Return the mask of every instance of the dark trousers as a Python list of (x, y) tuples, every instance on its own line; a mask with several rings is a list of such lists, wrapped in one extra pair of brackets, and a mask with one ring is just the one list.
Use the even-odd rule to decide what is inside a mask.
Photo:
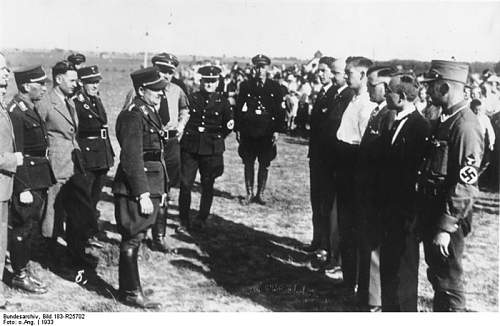
[(30, 204), (24, 204), (20, 202), (19, 194), (14, 194), (12, 198), (9, 217), (9, 247), (12, 267), (15, 274), (20, 272), (26, 268), (30, 258), (32, 237), (34, 233), (34, 227), (43, 215), (46, 208), (47, 189), (41, 190), (32, 190), (33, 202)]
[(166, 141), (164, 151), (165, 162), (168, 176), (169, 180), (169, 184), (168, 187), (179, 187), (180, 177), (181, 156), (180, 153), (180, 145), (177, 137), (173, 137), (175, 138), (170, 138)]
[(213, 199), (213, 189), (215, 179), (223, 173), (223, 154), (205, 155), (201, 155), (181, 150), (181, 170), (180, 183), (179, 206), (179, 217), (183, 225), (189, 225), (189, 213), (191, 201), (191, 192), (196, 176), (198, 169), (200, 172), (201, 190), (201, 197), (198, 218), (204, 220), (208, 217)]
[(356, 198), (355, 176), (358, 150), (359, 146), (342, 143), (339, 147), (339, 155), (342, 159), (339, 162), (339, 168), (337, 177), (338, 183), (337, 203), (338, 211), (338, 220), (340, 235), (340, 247), (344, 282), (349, 289), (354, 289), (357, 283), (357, 279), (358, 225), (356, 210), (357, 201)]
[[(340, 241), (330, 241), (331, 233), (331, 213), (336, 192), (336, 182), (334, 168), (332, 160), (326, 157), (316, 157), (310, 159), (309, 163), (310, 169), (310, 195), (313, 214), (312, 218), (313, 226), (313, 243), (318, 243), (321, 249), (330, 250), (330, 243), (337, 243)], [(339, 247), (334, 245), (332, 256), (338, 256)]]
[(383, 311), (396, 312), (417, 312), (418, 285), (419, 249), (419, 241), (417, 237), (416, 230), (408, 230), (403, 222), (408, 216), (404, 214), (398, 214), (396, 211), (390, 218), (391, 222), (385, 224), (380, 253), (380, 269), (382, 297), (382, 307)]
[(438, 312), (459, 311), (464, 311), (466, 307), (466, 301), (462, 277), (463, 271), (462, 259), (464, 251), (464, 233), (460, 226), (457, 231), (451, 234), (448, 257), (443, 257), (436, 246), (432, 244), (433, 234), (428, 234), (424, 239), (424, 247), (425, 259), (428, 266), (427, 273), (428, 279), (432, 285), (434, 290), (433, 310)]
[(92, 233), (94, 234), (98, 233), (98, 221), (99, 215), (97, 209), (97, 203), (99, 202), (102, 189), (104, 185), (106, 175), (108, 171), (106, 168), (101, 170), (89, 171), (86, 173), (90, 189), (91, 204), (94, 210), (95, 216), (94, 222), (92, 229)]

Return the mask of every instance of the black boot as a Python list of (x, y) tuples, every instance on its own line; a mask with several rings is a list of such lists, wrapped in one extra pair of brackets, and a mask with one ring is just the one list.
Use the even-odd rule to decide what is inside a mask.
[(265, 205), (266, 204), (264, 200), (263, 201), (263, 196), (265, 189), (267, 181), (268, 175), (268, 168), (266, 167), (259, 166), (257, 180), (258, 184), (257, 193), (254, 200), (257, 203), (261, 205)]
[(183, 187), (181, 183), (179, 195), (179, 213), (180, 225), (178, 231), (181, 233), (185, 232), (191, 228), (189, 216), (191, 200), (191, 188), (187, 187)]
[(243, 202), (246, 205), (250, 204), (253, 199), (254, 193), (254, 168), (253, 164), (245, 164), (244, 167), (244, 173), (246, 192), (246, 196)]
[(29, 236), (24, 237), (21, 235), (13, 235), (10, 242), (11, 265), (14, 273), (11, 284), (13, 288), (24, 290), (24, 291), (37, 294), (43, 294), (47, 292), (46, 286), (39, 280), (35, 277), (31, 276), (27, 270), (27, 265), (29, 261), (30, 251), (30, 245)]
[(157, 217), (155, 223), (152, 228), (152, 237), (153, 237), (151, 245), (151, 250), (166, 253), (170, 252), (171, 250), (167, 243), (165, 235), (166, 235), (167, 207), (161, 207)]
[(141, 287), (137, 262), (138, 251), (139, 246), (125, 245), (120, 249), (119, 270), (119, 291), (122, 302), (127, 305), (140, 308), (157, 310), (161, 309), (161, 304), (150, 300), (144, 294)]

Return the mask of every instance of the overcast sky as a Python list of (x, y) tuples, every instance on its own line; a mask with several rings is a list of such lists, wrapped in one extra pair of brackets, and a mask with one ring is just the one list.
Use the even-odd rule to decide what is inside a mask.
[(452, 56), (465, 61), (500, 61), (500, 2), (382, 2), (368, 1), (358, 2), (279, 0), (182, 0), (0, 0), (0, 48), (60, 48), (77, 50), (138, 52), (143, 50), (172, 52), (176, 54), (223, 55), (251, 56), (260, 52), (273, 56), (294, 56), (307, 59), (318, 49), (331, 56), (363, 55), (379, 60), (395, 58), (411, 58), (425, 60), (436, 58), (448, 59)]

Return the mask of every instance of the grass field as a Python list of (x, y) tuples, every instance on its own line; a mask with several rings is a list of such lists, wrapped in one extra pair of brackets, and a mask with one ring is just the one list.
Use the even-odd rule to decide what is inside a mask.
[[(346, 311), (356, 309), (344, 303), (342, 293), (328, 278), (312, 269), (309, 256), (299, 248), (310, 241), (312, 235), (311, 212), (309, 197), (309, 174), (307, 160), (307, 141), (286, 136), (280, 137), (278, 158), (272, 164), (269, 181), (268, 206), (256, 205), (244, 206), (239, 203), (244, 193), (243, 172), (234, 135), (227, 138), (227, 149), (225, 155), (225, 172), (216, 182), (215, 197), (208, 229), (189, 238), (175, 235), (173, 229), (177, 223), (177, 205), (170, 208), (169, 232), (171, 245), (178, 248), (177, 254), (163, 254), (151, 251), (144, 246), (140, 253), (140, 268), (143, 287), (155, 291), (155, 298), (163, 303), (165, 311)], [(75, 272), (68, 270), (50, 270), (44, 266), (44, 251), (39, 245), (34, 247), (34, 261), (30, 265), (49, 286), (49, 292), (41, 296), (28, 295), (5, 286), (5, 292), (10, 304), (7, 311), (139, 311), (121, 304), (115, 299), (118, 286), (118, 246), (120, 238), (116, 231), (110, 187), (105, 188), (98, 206), (101, 211), (101, 223), (106, 235), (104, 248), (93, 252), (100, 260), (96, 275), (90, 276), (85, 286), (74, 283)], [(468, 237), (464, 262), (468, 307), (477, 311), (498, 311), (499, 193), (481, 192), (476, 205), (472, 232)], [(101, 94), (109, 113), (111, 129), (114, 134), (114, 123), (126, 93), (130, 88), (129, 72), (139, 65), (138, 61), (113, 62), (108, 60), (94, 61), (90, 58), (89, 63), (99, 63), (104, 77)], [(425, 263), (421, 257), (419, 292), (419, 311), (430, 311), (432, 291), (425, 277)], [(28, 57), (11, 59), (13, 65), (33, 64), (38, 60), (49, 67), (57, 58)], [(192, 208), (197, 209), (200, 195), (197, 190), (193, 197)], [(113, 137), (116, 152), (120, 148)], [(10, 89), (11, 94), (15, 87), (12, 82)]]

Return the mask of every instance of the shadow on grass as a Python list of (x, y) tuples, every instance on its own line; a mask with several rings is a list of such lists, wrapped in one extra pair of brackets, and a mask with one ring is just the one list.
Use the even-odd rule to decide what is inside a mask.
[[(316, 272), (310, 269), (310, 256), (299, 249), (303, 244), (295, 239), (278, 236), (250, 228), (242, 224), (233, 222), (216, 215), (211, 215), (207, 227), (198, 232), (191, 231), (191, 237), (204, 254), (188, 248), (179, 248), (177, 252), (178, 258), (172, 260), (171, 264), (178, 268), (191, 270), (200, 273), (213, 280), (231, 294), (250, 299), (272, 311), (354, 311), (356, 307), (344, 304), (345, 293), (341, 286), (336, 285), (321, 272)], [(208, 267), (208, 272), (193, 262), (194, 259)]]

